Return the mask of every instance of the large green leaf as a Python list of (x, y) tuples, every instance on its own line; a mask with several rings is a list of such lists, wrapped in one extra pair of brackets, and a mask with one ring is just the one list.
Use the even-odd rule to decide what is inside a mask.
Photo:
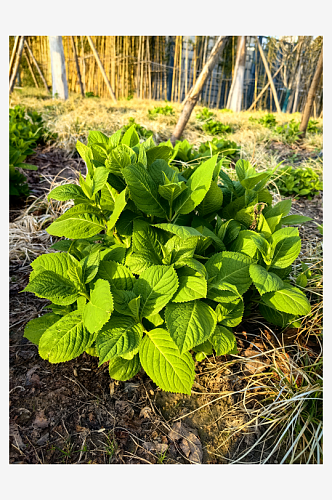
[(190, 395), (193, 382), (195, 376), (193, 359), (189, 353), (184, 353), (181, 355), (176, 345), (167, 331), (161, 328), (157, 328), (149, 332), (144, 338), (139, 347), (139, 355), (142, 366), (149, 377), (162, 389), (166, 391), (186, 394)]
[(127, 256), (126, 263), (132, 272), (140, 274), (143, 271), (153, 265), (162, 264), (162, 253), (161, 246), (157, 238), (157, 230), (152, 227), (147, 222), (140, 220), (134, 220), (133, 227), (132, 248), (134, 253)]
[(292, 321), (293, 321), (296, 316), (292, 314), (288, 314), (277, 310), (273, 307), (268, 306), (262, 302), (260, 302), (259, 306), (259, 310), (262, 316), (269, 322), (276, 325), (281, 327), (284, 328)]
[(165, 316), (167, 327), (172, 338), (178, 347), (181, 353), (185, 352), (207, 340), (215, 328), (217, 321), (216, 315), (211, 307), (199, 300), (182, 303), (169, 303), (166, 308)]
[(271, 265), (276, 268), (285, 268), (292, 264), (299, 254), (301, 249), (301, 241), (300, 237), (296, 236), (288, 237), (281, 240), (272, 248), (273, 256)]
[(204, 198), (210, 187), (214, 170), (217, 160), (217, 155), (211, 158), (207, 161), (203, 163), (196, 169), (187, 182), (187, 189), (174, 201), (174, 210), (176, 214), (186, 214), (192, 211)]
[(105, 229), (105, 224), (101, 216), (101, 211), (89, 205), (80, 204), (73, 207), (55, 221), (47, 228), (47, 232), (51, 235), (60, 237), (63, 236), (70, 239), (87, 238), (94, 236)]
[(157, 160), (159, 159), (168, 162), (169, 159), (172, 153), (172, 149), (167, 146), (163, 145), (158, 145), (160, 146), (150, 148), (150, 149), (146, 151), (148, 167)]
[(130, 126), (128, 129), (125, 133), (121, 141), (121, 143), (128, 146), (132, 148), (138, 144), (139, 144), (139, 137), (135, 129), (135, 125)]
[(48, 328), (58, 321), (62, 318), (58, 315), (53, 313), (49, 313), (37, 318), (30, 320), (25, 327), (23, 337), (27, 338), (31, 342), (38, 345), (41, 337), (45, 332)]
[(295, 225), (302, 224), (306, 222), (308, 222), (312, 220), (312, 218), (300, 215), (291, 215), (284, 217), (281, 219), (281, 223), (284, 225)]
[(110, 285), (108, 281), (99, 278), (94, 284), (90, 292), (90, 300), (83, 310), (83, 319), (85, 327), (89, 330), (90, 333), (94, 333), (100, 330), (109, 319), (114, 308), (113, 303), (113, 298), (110, 289)]
[(251, 264), (249, 271), (254, 284), (261, 295), (284, 288), (283, 282), (278, 276), (271, 272), (269, 272), (261, 266), (257, 264)]
[(222, 326), (217, 325), (214, 331), (209, 340), (212, 344), (217, 356), (225, 355), (231, 351), (236, 345), (236, 339), (232, 331)]
[(69, 361), (77, 357), (84, 352), (86, 348), (90, 347), (95, 339), (95, 336), (89, 334), (88, 330), (84, 326), (81, 312), (73, 311), (60, 319), (46, 330), (40, 339), (39, 344), (39, 354), (42, 358), (47, 360), (52, 363), (56, 363)]
[(124, 316), (122, 317), (112, 317), (104, 326), (98, 334), (96, 341), (96, 346), (99, 357), (99, 366), (107, 361), (132, 351), (138, 346), (142, 337), (142, 325), (135, 322), (133, 318)]
[(243, 300), (238, 300), (240, 301), (228, 303), (218, 304), (215, 312), (217, 316), (217, 322), (222, 324), (224, 326), (230, 327), (234, 327), (241, 323), (244, 311), (244, 307)]
[(78, 296), (78, 291), (74, 284), (69, 280), (51, 271), (45, 271), (40, 273), (30, 281), (23, 291), (27, 292), (28, 291), (34, 293), (37, 297), (46, 298), (59, 305), (67, 305), (75, 302)]
[(249, 272), (249, 268), (253, 260), (248, 256), (235, 252), (227, 252), (215, 253), (206, 263), (206, 268), (209, 278), (215, 277), (214, 283), (222, 281), (235, 285), (241, 295), (247, 291), (252, 282)]
[(161, 203), (161, 199), (158, 193), (158, 187), (157, 185), (144, 167), (139, 164), (126, 167), (123, 171), (123, 174), (127, 183), (130, 193), (130, 195), (136, 206), (146, 214), (164, 218), (167, 215)]
[(120, 215), (123, 211), (126, 205), (126, 194), (127, 188), (126, 188), (117, 196), (114, 203), (114, 207), (113, 212), (107, 223), (107, 230), (109, 231), (114, 228), (115, 225)]
[(223, 202), (223, 193), (221, 189), (218, 185), (217, 178), (214, 182), (213, 180), (209, 189), (202, 202), (198, 205), (197, 209), (200, 215), (204, 216), (213, 212), (217, 212), (222, 206)]
[(116, 380), (122, 381), (126, 381), (132, 378), (137, 374), (141, 367), (139, 356), (137, 353), (133, 358), (129, 360), (119, 357), (110, 360), (109, 365), (109, 373), (110, 377)]
[(289, 314), (298, 315), (307, 315), (311, 309), (310, 304), (308, 300), (304, 294), (298, 289), (294, 287), (288, 287), (283, 289), (272, 292), (267, 293), (263, 295), (261, 300), (268, 306)]
[(170, 232), (178, 236), (182, 239), (185, 239), (190, 238), (194, 236), (198, 236), (200, 237), (203, 235), (193, 227), (185, 226), (179, 226), (175, 224), (167, 223), (159, 223), (152, 226), (157, 227), (169, 232)]
[(280, 215), (285, 216), (288, 214), (291, 208), (292, 202), (291, 200), (283, 200), (272, 207), (266, 208), (263, 213), (264, 213), (265, 218), (275, 217)]
[(221, 303), (228, 303), (237, 302), (241, 297), (237, 289), (237, 287), (229, 283), (221, 281), (214, 283), (214, 280), (211, 285), (209, 283), (207, 297), (208, 298), (215, 301)]
[(99, 266), (98, 277), (99, 277), (110, 282), (112, 286), (119, 290), (131, 290), (136, 280), (134, 276), (127, 267), (116, 262), (112, 261), (102, 261)]
[(249, 257), (254, 258), (257, 256), (257, 247), (252, 237), (252, 236), (258, 234), (253, 231), (249, 230), (244, 230), (239, 232), (238, 236), (230, 244), (229, 249), (233, 252), (239, 252), (249, 256)]
[(48, 196), (48, 200), (53, 199), (61, 201), (65, 201), (77, 198), (85, 198), (88, 203), (89, 200), (85, 195), (81, 187), (75, 184), (67, 184), (65, 185), (61, 185), (55, 188), (50, 192)]
[(80, 265), (78, 261), (74, 257), (69, 254), (65, 253), (52, 253), (41, 255), (34, 260), (31, 264), (33, 270), (30, 275), (30, 281), (42, 272), (51, 271), (65, 278), (69, 277), (68, 276), (68, 272), (69, 268), (74, 267), (79, 267)]
[(200, 276), (180, 276), (179, 279), (179, 287), (172, 299), (172, 302), (178, 303), (191, 301), (197, 299), (206, 298), (207, 292), (207, 283), (204, 277)]
[(146, 317), (158, 313), (172, 298), (178, 287), (178, 278), (173, 266), (154, 265), (143, 272), (135, 283), (133, 289), (134, 294), (141, 296), (140, 317)]

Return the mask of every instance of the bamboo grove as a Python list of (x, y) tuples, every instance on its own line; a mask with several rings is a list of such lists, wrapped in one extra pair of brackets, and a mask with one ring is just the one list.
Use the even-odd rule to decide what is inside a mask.
[[(90, 36), (93, 42), (115, 95), (116, 99), (130, 99), (134, 97), (145, 99), (165, 100), (173, 102), (182, 102), (199, 75), (216, 41), (217, 36)], [(306, 99), (322, 46), (322, 37), (300, 36), (276, 38), (272, 37), (260, 37), (266, 59), (276, 87), (279, 102), (283, 112), (303, 111)], [(66, 65), (66, 72), (69, 91), (103, 97), (109, 96), (109, 90), (103, 78), (87, 36), (62, 36)], [(259, 109), (275, 111), (275, 104), (264, 66), (254, 37), (246, 36), (246, 73), (242, 101), (242, 110), (251, 109)], [(50, 88), (52, 84), (51, 63), (48, 36), (26, 36), (17, 85), (42, 87), (46, 85)], [(233, 79), (239, 37), (233, 35), (225, 48), (204, 87), (200, 97), (200, 102), (208, 107), (225, 108)], [(313, 113), (316, 118), (321, 115), (323, 107), (323, 81), (321, 77), (313, 107)], [(9, 40), (9, 58), (13, 50), (16, 38), (11, 36)], [(78, 76), (78, 69), (81, 77), (82, 87)]]

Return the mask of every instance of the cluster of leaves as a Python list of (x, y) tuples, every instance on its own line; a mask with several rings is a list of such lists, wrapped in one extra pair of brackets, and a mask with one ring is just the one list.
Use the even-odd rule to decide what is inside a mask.
[(267, 128), (272, 128), (276, 126), (277, 122), (275, 117), (272, 113), (268, 113), (261, 118), (255, 118), (251, 117), (250, 116), (249, 121), (254, 122), (256, 122)]
[(190, 162), (192, 166), (201, 163), (202, 159), (212, 157), (214, 154), (223, 157), (223, 165), (226, 165), (237, 158), (239, 149), (235, 142), (215, 138), (211, 141), (207, 141), (201, 144), (198, 150), (194, 149), (194, 146), (186, 140), (181, 141), (177, 140), (174, 147), (174, 149), (170, 141), (160, 143), (160, 145), (164, 145), (173, 148), (173, 151), (169, 159), (176, 167), (177, 163)]
[(275, 127), (275, 131), (282, 136), (283, 140), (288, 143), (293, 143), (299, 140), (300, 136), (299, 125), (300, 127), (300, 122), (296, 122), (293, 118), (290, 122), (283, 125), (279, 125)]
[(199, 121), (205, 121), (210, 120), (210, 119), (215, 117), (215, 113), (211, 112), (207, 107), (204, 107), (200, 113), (199, 111), (196, 115), (196, 119)]
[(317, 195), (323, 188), (323, 184), (319, 177), (318, 173), (310, 167), (302, 168), (296, 168), (289, 166), (285, 166), (280, 169), (278, 178), (274, 181), (282, 195), (299, 197), (304, 196), (311, 200), (313, 196)]
[(224, 109), (219, 110), (219, 112), (224, 113), (233, 113), (233, 110), (226, 108), (222, 108)]
[(88, 98), (100, 98), (100, 96), (96, 95), (95, 95), (93, 91), (88, 91), (90, 92), (85, 92), (85, 97)]
[(153, 136), (153, 131), (151, 130), (146, 129), (145, 127), (140, 125), (141, 124), (136, 123), (134, 118), (132, 117), (130, 117), (128, 123), (129, 124), (123, 127), (124, 134), (131, 126), (135, 125), (135, 129), (138, 134), (140, 138), (140, 139), (145, 138), (147, 139), (148, 138)]
[(172, 116), (174, 115), (174, 111), (172, 107), (173, 106), (167, 105), (163, 107), (155, 107), (151, 110), (148, 110), (148, 115), (149, 119), (155, 119), (159, 113), (160, 114), (167, 116)]
[(232, 133), (232, 128), (228, 125), (222, 123), (222, 122), (214, 120), (215, 114), (207, 109), (209, 108), (204, 107), (202, 111), (196, 114), (196, 118), (198, 122), (198, 127), (205, 131), (207, 133), (211, 135), (220, 135), (226, 133)]
[(232, 181), (222, 169), (222, 161), (216, 155), (194, 166), (183, 164), (176, 168), (170, 160), (174, 152), (171, 145), (155, 145), (151, 137), (141, 144), (133, 125), (123, 136), (121, 129), (109, 138), (97, 131), (89, 133), (87, 146), (77, 141), (77, 149), (87, 165), (86, 179), (80, 176), (79, 185), (69, 184), (55, 188), (48, 197), (58, 200), (74, 200), (74, 205), (50, 225), (46, 231), (53, 236), (66, 238), (52, 245), (58, 252), (39, 256), (33, 263), (29, 283), (24, 290), (51, 301), (49, 307), (53, 312), (28, 322), (24, 336), (38, 345), (40, 357), (54, 363), (69, 361), (85, 352), (99, 357), (99, 365), (109, 361), (109, 375), (116, 380), (129, 380), (142, 368), (162, 390), (189, 394), (194, 380), (194, 352), (198, 361), (214, 351), (217, 356), (236, 352), (236, 340), (233, 330), (253, 308), (257, 308), (267, 320), (282, 327), (298, 317), (310, 313), (310, 305), (305, 295), (287, 279), (293, 262), (299, 254), (301, 245), (298, 229), (290, 226), (304, 222), (307, 218), (287, 215), (291, 207), (291, 200), (285, 200), (272, 207), (272, 197), (266, 186), (274, 171), (256, 172), (249, 162), (240, 159), (236, 164), (237, 181)]
[(24, 107), (18, 105), (9, 110), (9, 141), (10, 145), (9, 156), (10, 195), (15, 196), (29, 196), (29, 190), (26, 176), (21, 173), (18, 169), (22, 169), (37, 170), (36, 166), (24, 162), (27, 157), (35, 152), (33, 147), (44, 141), (44, 134), (45, 132), (41, 115), (35, 111), (27, 113)]
[(221, 135), (227, 133), (231, 133), (232, 129), (230, 125), (224, 124), (222, 122), (213, 120), (208, 120), (202, 127), (202, 129), (207, 133), (214, 136), (217, 135)]

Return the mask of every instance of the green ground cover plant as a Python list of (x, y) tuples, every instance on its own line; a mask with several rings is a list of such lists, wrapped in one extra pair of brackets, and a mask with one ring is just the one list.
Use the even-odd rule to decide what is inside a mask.
[(157, 116), (159, 114), (167, 116), (172, 116), (174, 115), (174, 111), (172, 107), (173, 106), (167, 105), (163, 107), (161, 106), (154, 107), (152, 110), (148, 110), (148, 115), (149, 119), (155, 119)]
[(251, 117), (250, 116), (249, 121), (258, 123), (262, 125), (267, 128), (273, 128), (276, 126), (277, 122), (275, 116), (271, 113), (267, 113), (267, 114), (262, 117), (263, 118), (257, 118)]
[(123, 133), (125, 133), (133, 124), (135, 127), (135, 129), (138, 134), (140, 138), (140, 139), (145, 138), (147, 139), (148, 138), (153, 136), (153, 131), (151, 130), (149, 130), (137, 123), (133, 117), (130, 117), (128, 121), (128, 125), (127, 125), (123, 127)]
[(36, 166), (26, 163), (25, 160), (28, 156), (34, 153), (34, 149), (37, 145), (45, 142), (50, 136), (44, 128), (42, 117), (37, 111), (26, 111), (25, 107), (18, 105), (9, 110), (9, 142), (10, 146), (9, 157), (9, 169), (10, 191), (10, 196), (29, 196), (29, 191), (26, 176), (17, 169), (22, 169), (37, 170)]
[(121, 129), (109, 137), (98, 131), (89, 132), (87, 146), (77, 140), (77, 150), (86, 163), (87, 175), (76, 184), (61, 185), (51, 191), (49, 198), (57, 200), (73, 200), (75, 204), (47, 228), (49, 234), (62, 239), (51, 246), (57, 252), (42, 255), (33, 261), (29, 282), (24, 291), (49, 300), (51, 312), (26, 324), (24, 336), (37, 345), (40, 356), (52, 363), (70, 361), (85, 352), (99, 358), (99, 365), (108, 362), (110, 376), (117, 380), (129, 380), (142, 368), (162, 390), (190, 395), (195, 373), (194, 355), (198, 362), (214, 351), (217, 356), (237, 353), (234, 328), (256, 308), (267, 321), (282, 327), (311, 312), (305, 293), (290, 283), (289, 274), (302, 246), (296, 225), (312, 219), (290, 215), (291, 201), (286, 200), (272, 206), (272, 197), (266, 186), (275, 170), (256, 171), (249, 162), (240, 159), (236, 164), (237, 181), (231, 180), (223, 169), (223, 158), (217, 154), (194, 165), (182, 164), (176, 167), (171, 160), (174, 151), (171, 145), (156, 145), (151, 137), (141, 144), (134, 125), (124, 133)]
[(215, 117), (215, 113), (211, 112), (207, 107), (204, 107), (200, 113), (199, 111), (196, 115), (196, 119), (200, 121), (205, 121)]
[(223, 123), (219, 121), (212, 120), (208, 120), (207, 122), (202, 125), (202, 129), (207, 133), (214, 136), (216, 135), (220, 135), (233, 132), (233, 130), (231, 126)]
[(304, 197), (308, 198), (310, 200), (323, 189), (323, 184), (317, 172), (312, 167), (300, 168), (295, 168), (291, 166), (283, 166), (278, 173), (279, 175), (275, 182), (281, 194), (285, 196)]

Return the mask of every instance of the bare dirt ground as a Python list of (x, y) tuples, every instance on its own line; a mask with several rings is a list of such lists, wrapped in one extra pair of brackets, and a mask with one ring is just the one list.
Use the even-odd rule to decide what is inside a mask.
[[(231, 356), (211, 357), (196, 366), (196, 378), (191, 396), (166, 393), (158, 389), (145, 373), (140, 372), (129, 382), (118, 382), (109, 378), (107, 363), (98, 368), (97, 358), (84, 354), (70, 362), (53, 365), (40, 358), (36, 347), (23, 337), (24, 327), (27, 322), (43, 313), (47, 301), (26, 293), (19, 293), (27, 283), (30, 270), (28, 263), (12, 262), (10, 266), (10, 399), (9, 404), (10, 426), (10, 447), (9, 462), (19, 464), (82, 463), (86, 464), (187, 463), (229, 463), (250, 446), (261, 435), (259, 427), (249, 433), (242, 428), (249, 418), (240, 396), (249, 376), (267, 371), (269, 366), (263, 351), (267, 349), (266, 336), (272, 337), (272, 342), (281, 338), (277, 331), (274, 336), (251, 323), (239, 325), (237, 333), (239, 352), (245, 358), (262, 353), (254, 362), (250, 359), (234, 363)], [(50, 184), (57, 175), (75, 177), (75, 170), (85, 173), (83, 160), (68, 157), (60, 150), (39, 148), (29, 162), (38, 165), (38, 171), (27, 172), (32, 194), (39, 196), (49, 189)], [(322, 224), (322, 197), (310, 201), (294, 201), (292, 211), (313, 217), (318, 224)], [(244, 463), (257, 463), (268, 454), (268, 442), (245, 457)], [(321, 239), (317, 226), (312, 222), (306, 226), (305, 234), (312, 233), (311, 237)], [(9, 219), (14, 220), (23, 207), (12, 207)], [(258, 391), (248, 406), (258, 404), (261, 398)], [(284, 340), (297, 334), (295, 330), (284, 333)], [(278, 463), (278, 456), (274, 453), (267, 463)]]

